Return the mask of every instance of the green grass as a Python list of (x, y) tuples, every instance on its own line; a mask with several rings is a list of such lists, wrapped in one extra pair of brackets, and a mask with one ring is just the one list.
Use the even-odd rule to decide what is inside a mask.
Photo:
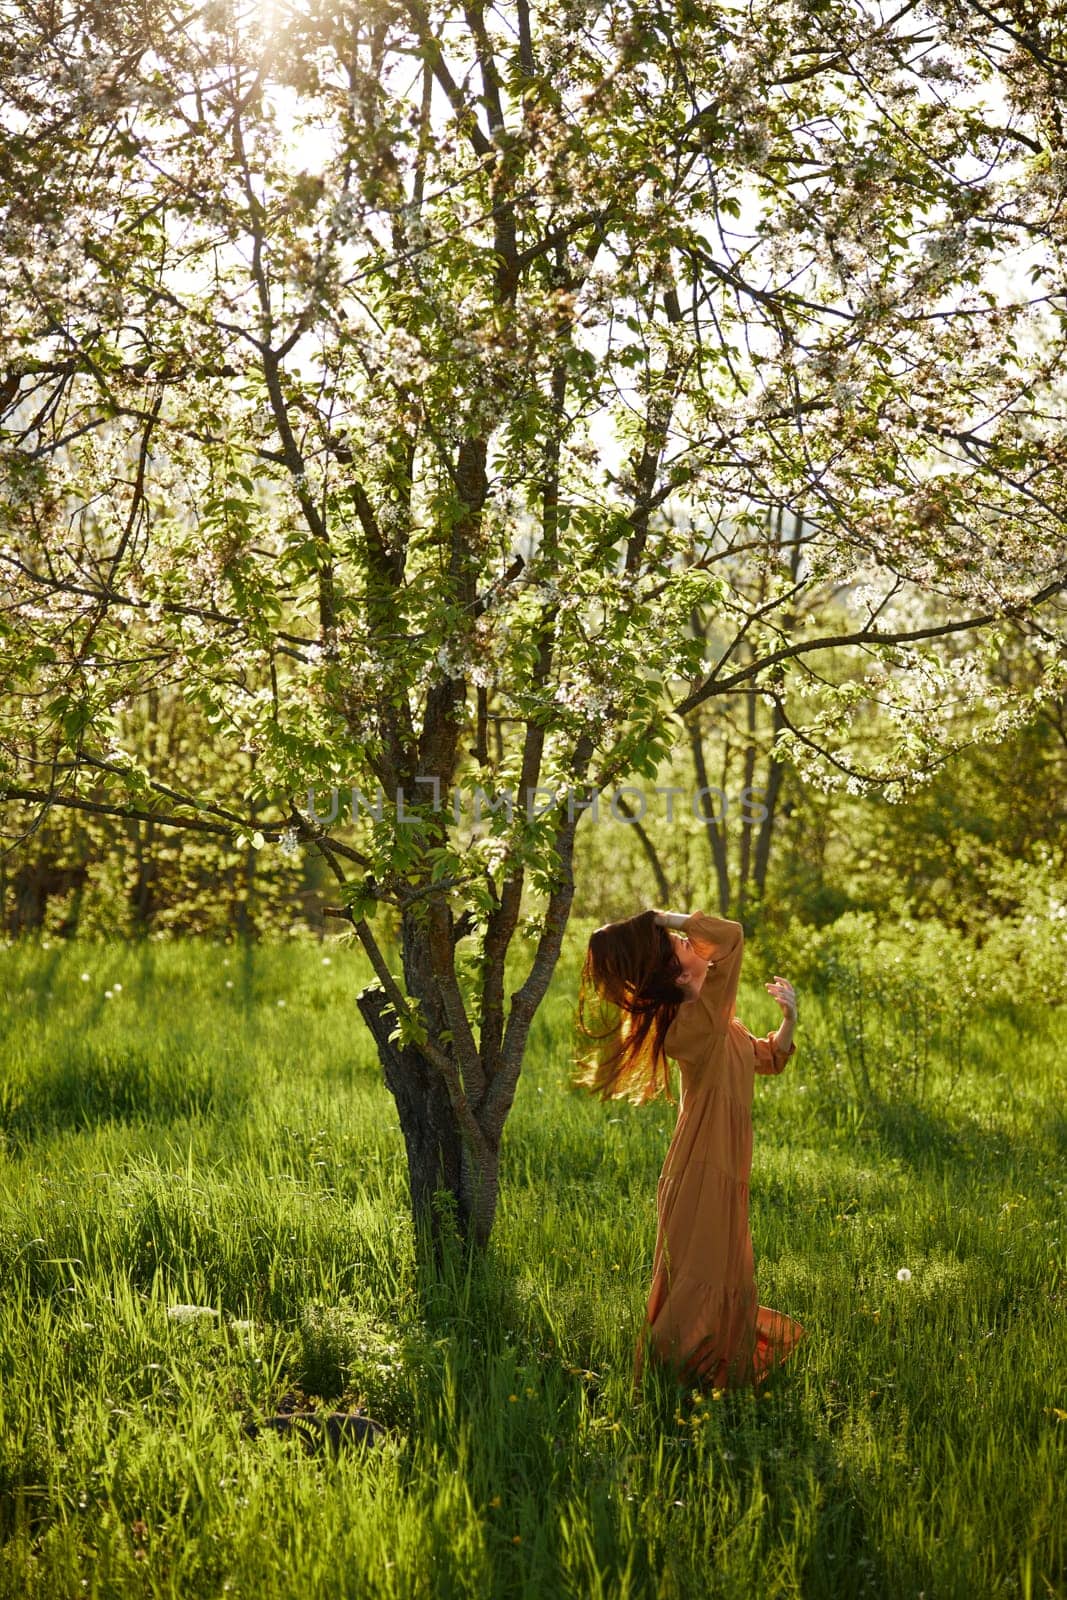
[[(354, 950), (296, 945), (245, 952), (192, 945), (0, 949), (5, 1000), (0, 1065), (0, 1597), (52, 1600), (98, 1595), (200, 1597), (533, 1597), (878, 1596), (974, 1599), (1064, 1594), (1064, 1444), (1067, 1421), (1063, 1254), (1066, 1032), (1062, 1007), (969, 1007), (964, 1062), (935, 1053), (908, 1093), (890, 1061), (867, 1063), (874, 1094), (859, 1100), (838, 995), (804, 994), (797, 1054), (781, 1079), (757, 1080), (752, 1218), (761, 1300), (801, 1319), (809, 1336), (765, 1393), (683, 1404), (663, 1385), (631, 1405), (631, 1360), (652, 1266), (656, 1184), (676, 1109), (602, 1105), (566, 1088), (575, 945), (535, 1026), (505, 1142), (500, 1211), (486, 1262), (436, 1285), (420, 1282), (413, 1265), (402, 1142), (354, 997), (368, 971)], [(322, 1460), (277, 1437), (243, 1438), (241, 1421), (297, 1391), (328, 1407), (361, 1401), (392, 1430), (386, 1447)], [(738, 1012), (759, 1033), (778, 1019), (753, 960)], [(218, 1315), (187, 1326), (166, 1316), (175, 1302), (212, 1306)]]

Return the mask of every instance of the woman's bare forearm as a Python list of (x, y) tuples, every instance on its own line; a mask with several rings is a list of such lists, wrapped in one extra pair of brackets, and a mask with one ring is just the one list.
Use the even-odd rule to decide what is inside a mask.
[(654, 919), (657, 924), (664, 927), (675, 929), (683, 928), (688, 919), (689, 914), (679, 912), (654, 910)]

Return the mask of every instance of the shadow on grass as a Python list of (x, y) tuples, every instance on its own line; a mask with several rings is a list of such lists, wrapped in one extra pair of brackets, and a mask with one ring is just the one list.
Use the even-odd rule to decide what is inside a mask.
[[(876, 1477), (841, 1456), (834, 1432), (850, 1420), (851, 1406), (843, 1396), (818, 1394), (794, 1358), (756, 1390), (701, 1391), (683, 1386), (666, 1368), (646, 1368), (634, 1445), (624, 1460), (623, 1486), (631, 1490), (644, 1481), (646, 1510), (674, 1519), (676, 1537), (667, 1541), (669, 1585), (660, 1567), (647, 1572), (648, 1593), (698, 1594), (729, 1600), (766, 1579), (784, 1545), (793, 1547), (788, 1593), (831, 1600), (889, 1596), (894, 1592), (872, 1513), (879, 1492)], [(642, 1467), (656, 1452), (673, 1471), (659, 1485)], [(665, 1486), (672, 1497), (668, 1506), (662, 1502)], [(749, 1530), (744, 1541), (737, 1537), (742, 1525)]]
[[(784, 1527), (796, 1522), (804, 1555), (801, 1593), (862, 1598), (889, 1594), (889, 1576), (870, 1524), (877, 1486), (840, 1457), (833, 1436), (833, 1408), (813, 1401), (801, 1374), (786, 1367), (758, 1391), (727, 1392), (717, 1400), (681, 1385), (669, 1371), (650, 1364), (636, 1401), (626, 1374), (577, 1370), (561, 1360), (551, 1323), (488, 1255), (481, 1259), (454, 1246), (440, 1271), (417, 1269), (417, 1300), (427, 1332), (446, 1342), (459, 1384), (456, 1400), (457, 1435), (470, 1442), (472, 1476), (527, 1507), (541, 1527), (556, 1529), (561, 1503), (585, 1525), (589, 1556), (607, 1593), (627, 1577), (627, 1593), (736, 1594), (737, 1520), (760, 1513), (758, 1543), (750, 1550), (754, 1569), (768, 1570)], [(543, 1558), (560, 1564), (552, 1576), (556, 1592), (567, 1592), (573, 1577), (555, 1533)], [(502, 1550), (496, 1575), (503, 1593), (515, 1575), (510, 1554)], [(526, 1400), (525, 1376), (535, 1371), (536, 1398)], [(634, 1549), (634, 1512), (644, 1532)], [(664, 1589), (664, 1561), (670, 1567), (671, 1587)], [(505, 1392), (513, 1376), (517, 1393)]]
[[(917, 1170), (934, 1169), (940, 1172), (954, 1165), (969, 1169), (979, 1166), (984, 1172), (1001, 1177), (1008, 1177), (1035, 1147), (1035, 1143), (1001, 1129), (984, 1128), (970, 1120), (953, 1124), (945, 1117), (912, 1101), (888, 1101), (872, 1099), (864, 1103), (864, 1131), (860, 1136), (885, 1151), (900, 1157)], [(1050, 1123), (1048, 1131), (1053, 1144), (1062, 1143), (1067, 1123), (1061, 1117), (1059, 1128)]]
[(84, 1130), (112, 1122), (128, 1124), (185, 1120), (212, 1115), (232, 1117), (241, 1113), (250, 1099), (250, 1086), (240, 1075), (190, 1062), (182, 1056), (162, 1057), (131, 1047), (98, 1048), (84, 1045), (8, 1100), (0, 1117), (0, 1127), (15, 1146), (25, 1146), (57, 1132)]

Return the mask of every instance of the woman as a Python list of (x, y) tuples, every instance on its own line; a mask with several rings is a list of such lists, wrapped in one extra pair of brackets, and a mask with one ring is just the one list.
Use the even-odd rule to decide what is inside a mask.
[[(741, 924), (701, 912), (686, 915), (652, 910), (600, 928), (590, 936), (577, 1003), (580, 1031), (600, 1044), (599, 1057), (575, 1081), (608, 1099), (624, 1095), (640, 1105), (658, 1093), (657, 1073), (670, 1103), (668, 1055), (680, 1062), (681, 1098), (677, 1123), (658, 1185), (658, 1227), (651, 1289), (634, 1359), (635, 1393), (649, 1356), (671, 1368), (684, 1384), (719, 1388), (758, 1384), (793, 1348), (805, 1332), (798, 1322), (758, 1304), (748, 1212), (754, 1073), (778, 1074), (795, 1051), (796, 998), (791, 982), (779, 976), (765, 986), (783, 1010), (783, 1023), (765, 1037), (755, 1038), (734, 1013), (744, 942)], [(613, 1011), (607, 1030), (593, 1033), (586, 1027), (585, 1004), (589, 986)]]

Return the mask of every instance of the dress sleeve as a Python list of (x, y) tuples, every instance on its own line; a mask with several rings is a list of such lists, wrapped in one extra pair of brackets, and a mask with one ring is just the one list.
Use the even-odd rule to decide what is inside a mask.
[(786, 1063), (796, 1052), (796, 1039), (791, 1040), (788, 1051), (782, 1052), (774, 1036), (777, 1030), (771, 1030), (766, 1036), (756, 1037), (740, 1024), (745, 1032), (752, 1041), (755, 1051), (755, 1072), (766, 1075), (776, 1075), (782, 1072)]
[(697, 911), (685, 919), (684, 931), (697, 953), (710, 961), (699, 996), (701, 1005), (717, 1027), (727, 1028), (734, 1014), (744, 947), (743, 926), (738, 922)]

